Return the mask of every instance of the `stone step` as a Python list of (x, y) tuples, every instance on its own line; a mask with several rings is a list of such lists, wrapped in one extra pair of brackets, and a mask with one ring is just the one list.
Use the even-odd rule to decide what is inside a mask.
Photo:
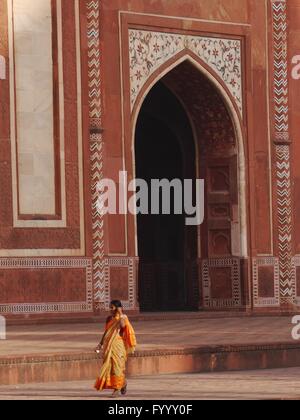
[[(188, 373), (201, 373), (283, 368), (300, 367), (300, 342), (278, 343), (231, 345), (224, 346), (220, 345), (195, 347), (176, 349), (143, 350), (130, 357), (128, 364), (128, 377), (134, 377), (156, 375)], [(16, 356), (0, 356), (0, 379), (1, 385), (11, 385), (86, 380), (95, 380), (101, 363), (96, 353), (80, 352), (72, 353), (50, 354)]]

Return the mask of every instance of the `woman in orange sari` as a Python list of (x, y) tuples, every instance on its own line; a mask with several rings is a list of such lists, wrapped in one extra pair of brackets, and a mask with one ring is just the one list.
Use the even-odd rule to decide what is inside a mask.
[(103, 364), (98, 378), (95, 384), (95, 388), (99, 391), (106, 389), (110, 389), (114, 390), (112, 397), (117, 398), (121, 395), (126, 395), (127, 391), (126, 370), (126, 364), (128, 357), (128, 355), (134, 353), (136, 345), (136, 339), (134, 330), (127, 316), (123, 314), (122, 302), (116, 300), (111, 302), (110, 306), (112, 315), (107, 319), (105, 332), (99, 346), (95, 349), (98, 354), (102, 349), (103, 355)]

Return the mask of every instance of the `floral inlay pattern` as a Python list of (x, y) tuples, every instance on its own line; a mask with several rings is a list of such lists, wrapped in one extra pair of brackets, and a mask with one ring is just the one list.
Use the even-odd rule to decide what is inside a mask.
[(186, 35), (158, 32), (130, 29), (129, 34), (130, 74), (131, 88), (131, 102), (132, 110), (142, 88), (152, 74), (162, 65), (170, 59), (185, 50), (189, 50), (199, 57), (207, 65), (223, 80), (236, 102), (236, 103), (242, 115), (243, 113), (242, 82), (242, 67), (241, 63), (242, 59), (241, 41), (237, 39), (229, 39)]

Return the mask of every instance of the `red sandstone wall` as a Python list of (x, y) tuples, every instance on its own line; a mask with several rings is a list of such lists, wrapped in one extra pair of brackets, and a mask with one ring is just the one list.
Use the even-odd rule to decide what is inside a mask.
[[(125, 159), (125, 165), (132, 177), (131, 123), (129, 89), (128, 46), (126, 42), (120, 47), (120, 32), (125, 40), (127, 27), (133, 27), (223, 37), (237, 37), (243, 40), (243, 82), (245, 118), (242, 124), (245, 144), (247, 187), (248, 256), (252, 258), (245, 262), (244, 273), (240, 278), (243, 294), (242, 306), (258, 310), (279, 309), (280, 303), (292, 308), (292, 299), (285, 301), (286, 279), (280, 284), (286, 262), (280, 257), (278, 206), (274, 117), (274, 71), (272, 9), (271, 2), (262, 0), (202, 0), (158, 0), (154, 2), (142, 0), (104, 0), (100, 1), (101, 65), (101, 85), (102, 115), (91, 113), (91, 102), (99, 85), (96, 75), (93, 81), (93, 57), (97, 61), (98, 46), (87, 35), (91, 28), (97, 30), (97, 7), (87, 0), (80, 3), (82, 66), (82, 98), (84, 181), (85, 237), (84, 250), (79, 257), (64, 256), (39, 258), (39, 249), (75, 249), (79, 247), (79, 217), (78, 154), (75, 128), (77, 123), (74, 51), (75, 37), (73, 1), (63, 0), (63, 46), (65, 86), (65, 114), (67, 194), (67, 229), (15, 229), (12, 225), (12, 201), (9, 111), (9, 77), (0, 83), (0, 250), (37, 249), (35, 258), (1, 260), (0, 285), (5, 292), (0, 296), (0, 304), (16, 304), (3, 307), (3, 311), (12, 314), (24, 313), (40, 314), (87, 313), (92, 311), (93, 292), (96, 310), (103, 310), (108, 303), (110, 296), (109, 284), (112, 280), (113, 295), (118, 293), (130, 310), (136, 309), (136, 278), (137, 262), (135, 248), (135, 226), (133, 217), (111, 216), (105, 219), (104, 232), (105, 265), (100, 257), (102, 250), (97, 229), (99, 220), (93, 216), (90, 190), (94, 182), (92, 165), (104, 160), (104, 175), (116, 179)], [(299, 81), (292, 80), (289, 66), (289, 129), (291, 142), (293, 231), (290, 257), (297, 255), (300, 247), (298, 205), (300, 193), (298, 155)], [(288, 0), (289, 38), (289, 64), (293, 55), (299, 54), (299, 0)], [(7, 13), (5, 0), (0, 0), (0, 54), (6, 58), (8, 67)], [(289, 289), (296, 289), (293, 268), (289, 259), (287, 276), (292, 285)], [(103, 157), (96, 155), (94, 147), (101, 138), (104, 142)], [(92, 256), (94, 256), (94, 289), (92, 283)], [(49, 270), (53, 264), (56, 271)], [(92, 224), (95, 232), (92, 238)], [(62, 306), (55, 306), (58, 301)]]

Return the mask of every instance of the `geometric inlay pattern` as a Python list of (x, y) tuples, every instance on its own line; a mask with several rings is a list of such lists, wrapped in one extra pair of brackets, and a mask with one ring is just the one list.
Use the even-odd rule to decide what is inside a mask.
[[(280, 306), (280, 277), (279, 262), (278, 258), (270, 257), (261, 257), (253, 259), (253, 301), (254, 307), (273, 307)], [(274, 271), (274, 297), (259, 297), (259, 267), (272, 267)]]
[[(236, 308), (242, 306), (241, 279), (240, 259), (236, 258), (222, 258), (218, 259), (214, 259), (204, 260), (202, 264), (202, 275), (204, 308), (216, 309), (225, 308)], [(217, 299), (212, 297), (212, 287), (210, 273), (210, 269), (215, 269), (218, 268), (231, 268), (232, 298), (224, 299)]]

